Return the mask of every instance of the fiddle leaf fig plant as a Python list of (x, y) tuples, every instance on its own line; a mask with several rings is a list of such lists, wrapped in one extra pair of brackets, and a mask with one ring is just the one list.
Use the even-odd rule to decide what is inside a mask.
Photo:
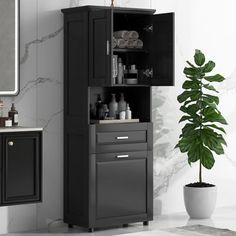
[(189, 166), (192, 163), (199, 161), (199, 183), (202, 183), (202, 166), (210, 170), (214, 166), (215, 160), (214, 155), (224, 154), (224, 149), (223, 145), (227, 145), (223, 136), (226, 132), (222, 126), (228, 124), (222, 115), (217, 106), (219, 103), (219, 99), (216, 95), (218, 92), (213, 85), (215, 83), (224, 81), (224, 77), (219, 74), (208, 75), (213, 71), (215, 64), (213, 61), (206, 62), (205, 55), (199, 50), (195, 50), (194, 63), (187, 61), (188, 67), (185, 67), (183, 72), (187, 78), (182, 87), (185, 91), (176, 98), (181, 105), (180, 109), (184, 114), (179, 122), (186, 122), (183, 128), (176, 148), (179, 148), (182, 153), (187, 153)]

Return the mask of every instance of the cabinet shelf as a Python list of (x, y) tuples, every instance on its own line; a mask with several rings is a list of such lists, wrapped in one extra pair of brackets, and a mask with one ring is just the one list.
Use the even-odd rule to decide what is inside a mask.
[(113, 52), (118, 53), (133, 53), (131, 52), (140, 53), (148, 53), (148, 50), (144, 49), (134, 48), (115, 48), (114, 47)]

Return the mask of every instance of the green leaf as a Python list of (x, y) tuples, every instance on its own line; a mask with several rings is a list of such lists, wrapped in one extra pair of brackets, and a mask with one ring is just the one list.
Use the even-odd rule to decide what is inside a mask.
[(185, 91), (177, 97), (178, 102), (181, 103), (185, 101), (194, 94), (197, 92), (194, 91)]
[(212, 153), (209, 149), (203, 146), (201, 150), (201, 154), (200, 159), (201, 163), (205, 168), (210, 169), (214, 166), (215, 161)]
[(183, 73), (186, 75), (193, 76), (197, 74), (198, 73), (197, 69), (193, 68), (191, 68), (185, 67)]
[(178, 146), (181, 152), (183, 153), (187, 152), (190, 148), (192, 144), (192, 142), (188, 142), (190, 141), (188, 139), (183, 137), (180, 141), (179, 140)]
[(219, 113), (215, 113), (210, 115), (205, 116), (205, 118), (203, 120), (204, 123), (209, 122), (215, 122), (227, 125), (227, 122), (223, 116)]
[(204, 65), (203, 69), (203, 73), (207, 73), (212, 71), (214, 69), (215, 65), (216, 64), (212, 61), (210, 61)]
[(205, 146), (206, 146), (217, 154), (219, 155), (224, 153), (224, 149), (223, 148), (220, 140), (221, 138), (218, 134), (211, 129), (207, 128), (205, 128), (201, 130), (201, 136)]
[(195, 104), (192, 104), (187, 107), (185, 106), (184, 105), (180, 107), (180, 110), (183, 112), (195, 117), (198, 115), (196, 114), (199, 109), (199, 106)]
[(207, 125), (207, 127), (211, 127), (221, 131), (224, 133), (226, 133), (224, 129), (224, 128), (218, 126), (214, 124), (210, 125)]
[(218, 93), (218, 92), (212, 85), (208, 84), (203, 84), (203, 87), (209, 90), (210, 90), (214, 91)]
[(182, 117), (179, 121), (179, 123), (185, 121), (185, 120), (189, 120), (193, 117), (189, 116), (182, 116)]
[(216, 103), (218, 106), (219, 102), (219, 98), (216, 96), (215, 96), (208, 94), (204, 94), (203, 98), (203, 102), (204, 101), (208, 103)]
[(202, 145), (200, 142), (196, 142), (195, 144), (190, 146), (188, 153), (188, 163), (191, 164), (189, 163), (195, 162), (199, 160), (200, 160), (201, 155), (201, 151)]
[(191, 135), (196, 135), (198, 134), (198, 130), (195, 130), (196, 126), (197, 127), (196, 125), (191, 123), (187, 123), (182, 129), (182, 135), (185, 137)]
[(219, 74), (217, 74), (213, 76), (205, 76), (204, 79), (210, 82), (222, 82), (225, 78)]
[(187, 80), (183, 83), (182, 88), (185, 89), (190, 89), (195, 90), (196, 89), (200, 89), (200, 85), (198, 81), (197, 80), (193, 80), (191, 81)]
[(194, 58), (195, 62), (198, 66), (202, 66), (205, 62), (205, 57), (203, 53), (199, 50), (196, 49), (195, 52)]

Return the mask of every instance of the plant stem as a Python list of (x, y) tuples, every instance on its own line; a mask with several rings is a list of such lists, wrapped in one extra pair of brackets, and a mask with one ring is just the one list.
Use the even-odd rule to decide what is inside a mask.
[[(202, 104), (201, 102), (200, 109), (200, 118), (201, 122), (200, 127), (200, 138), (202, 141), (202, 136), (201, 138), (202, 134), (201, 132), (202, 128), (202, 121), (203, 117), (202, 113), (203, 111)], [(199, 164), (200, 162), (199, 167), (199, 182), (202, 183), (202, 168), (201, 159), (200, 157)], [(202, 102), (202, 94), (203, 96), (202, 92), (203, 84), (202, 85), (202, 81), (201, 79), (203, 78), (200, 78), (200, 83), (201, 87), (200, 88), (201, 96), (199, 100)]]
[(199, 166), (199, 182), (202, 183), (202, 166), (201, 161), (199, 161), (200, 165)]

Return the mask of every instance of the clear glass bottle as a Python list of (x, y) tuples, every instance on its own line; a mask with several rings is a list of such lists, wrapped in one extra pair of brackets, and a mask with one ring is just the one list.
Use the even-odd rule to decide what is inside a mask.
[(116, 98), (115, 94), (112, 94), (112, 98), (110, 103), (109, 104), (109, 116), (115, 119), (116, 119), (118, 108), (118, 103), (116, 102)]
[(118, 104), (118, 111), (119, 113), (123, 111), (126, 111), (126, 102), (124, 98), (124, 93), (121, 93), (120, 98), (120, 100)]

